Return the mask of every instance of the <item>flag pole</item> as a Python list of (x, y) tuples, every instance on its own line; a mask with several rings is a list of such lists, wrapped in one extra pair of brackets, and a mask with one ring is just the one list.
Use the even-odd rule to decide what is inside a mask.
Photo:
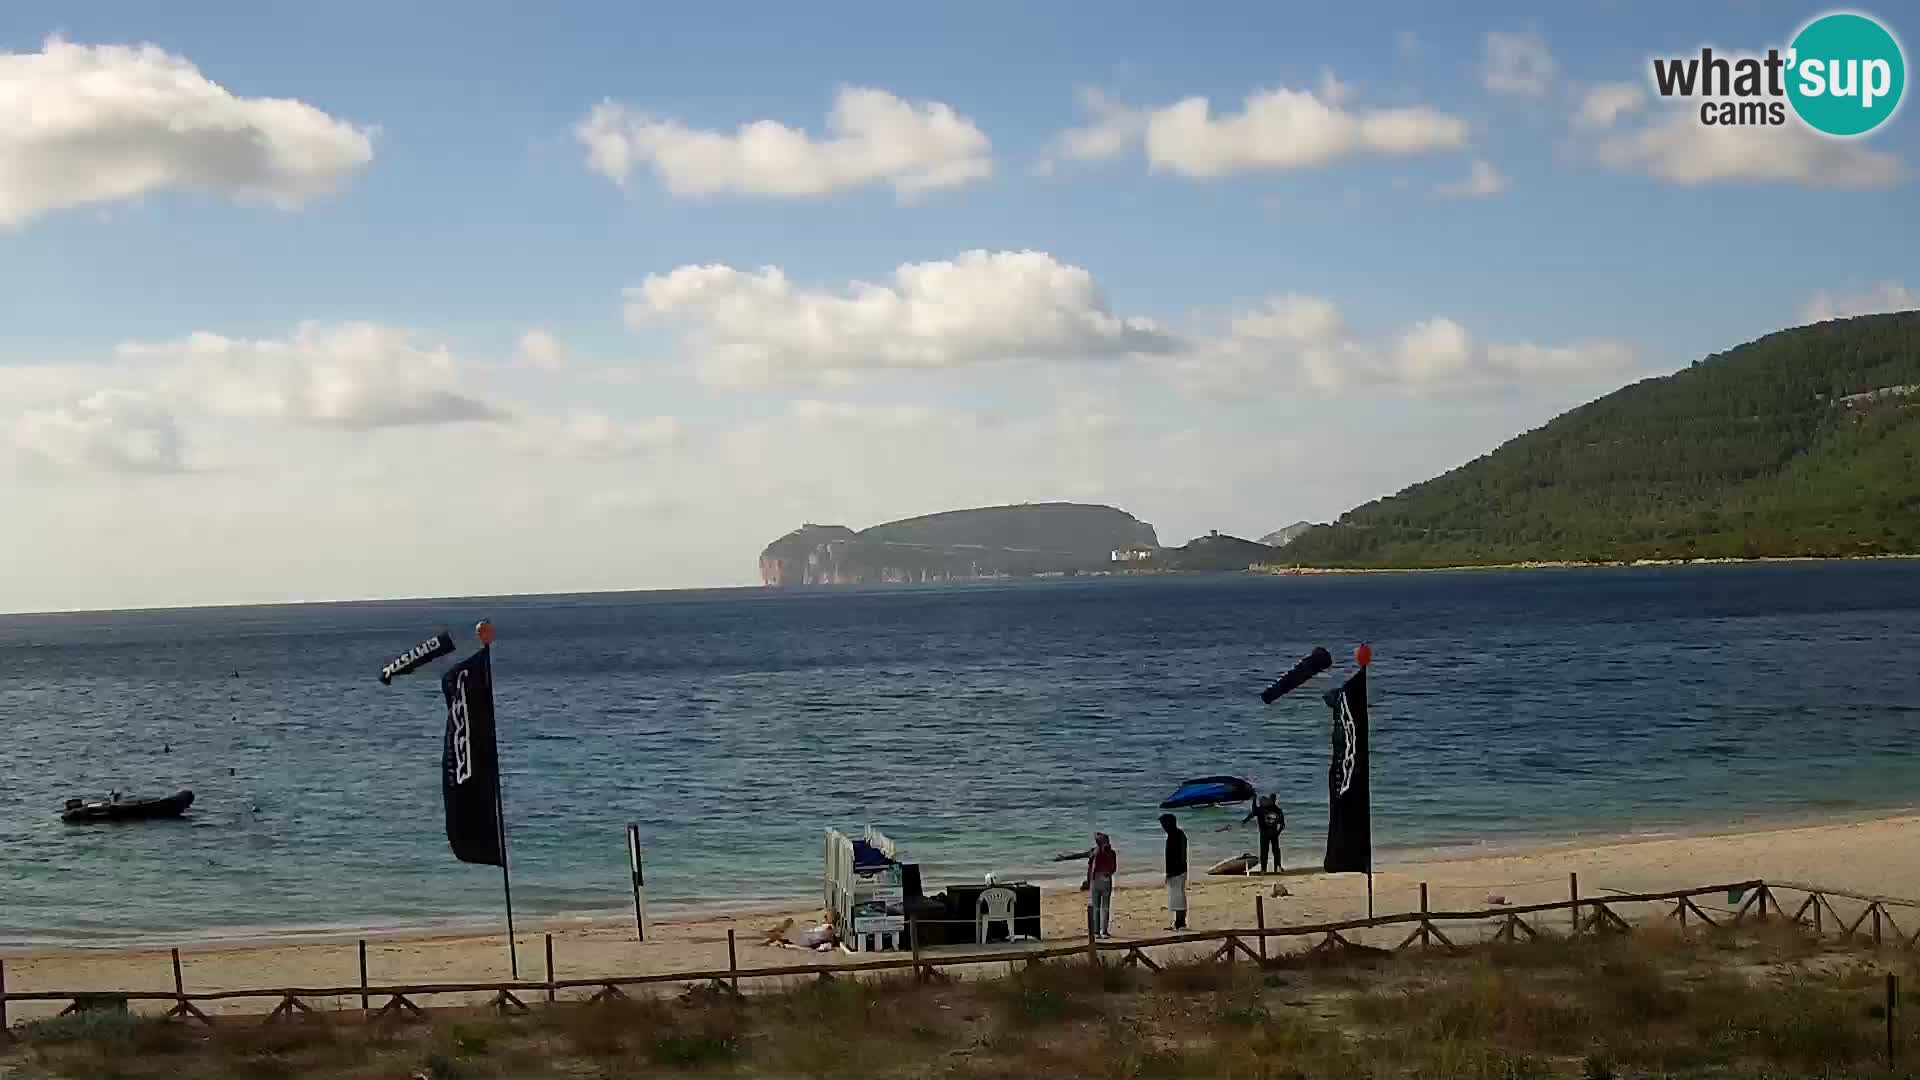
[[(1371, 771), (1372, 743), (1371, 720), (1369, 715), (1368, 726), (1368, 751), (1366, 757), (1368, 812), (1367, 884), (1368, 920), (1374, 918), (1373, 872), (1372, 812), (1371, 797)], [(1355, 649), (1355, 659), (1363, 674), (1369, 669), (1372, 656), (1370, 645), (1364, 642)], [(1370, 699), (1370, 685), (1367, 692)]]
[[(501, 864), (510, 960), (510, 972), (513, 980), (518, 982), (517, 943), (514, 925), (507, 835), (503, 806), (504, 769), (498, 763), (497, 712), (495, 727), (495, 755), (496, 759), (494, 793), (496, 821), (501, 857)], [(492, 681), (491, 645), (496, 634), (489, 620), (481, 620), (475, 627), (476, 635), (489, 655), (488, 666), (490, 690)]]

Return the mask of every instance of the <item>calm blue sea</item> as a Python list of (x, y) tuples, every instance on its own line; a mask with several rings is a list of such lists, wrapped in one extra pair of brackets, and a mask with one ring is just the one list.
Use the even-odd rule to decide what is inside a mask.
[[(1909, 805), (1920, 777), (1920, 562), (1888, 562), (1285, 578), (1096, 579), (786, 594), (747, 590), (15, 616), (0, 619), (0, 942), (145, 938), (268, 927), (429, 924), (498, 915), (499, 872), (455, 863), (446, 851), (437, 786), (443, 716), (435, 668), (383, 688), (374, 678), (384, 662), (444, 624), (469, 651), (475, 618), (492, 617), (517, 908), (528, 913), (618, 912), (628, 903), (623, 826), (641, 825), (655, 904), (817, 897), (822, 828), (875, 824), (903, 843), (935, 882), (1046, 870), (1048, 855), (1100, 828), (1114, 834), (1125, 871), (1154, 868), (1157, 804), (1183, 777), (1230, 772), (1282, 793), (1290, 860), (1317, 863), (1324, 826), (1328, 680), (1265, 708), (1256, 693), (1314, 644), (1328, 645), (1346, 671), (1355, 641), (1373, 642), (1376, 842), (1383, 848), (1504, 842)], [(66, 796), (165, 792), (184, 784), (199, 793), (189, 821), (122, 827), (64, 827), (56, 814)], [(1252, 837), (1212, 832), (1229, 810), (1189, 814), (1196, 863), (1246, 849)]]

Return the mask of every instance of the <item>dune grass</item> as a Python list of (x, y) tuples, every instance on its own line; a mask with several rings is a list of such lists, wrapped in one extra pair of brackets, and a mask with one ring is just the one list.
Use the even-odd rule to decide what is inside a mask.
[[(1122, 1078), (1480, 1078), (1676, 1076), (1743, 1077), (1879, 1077), (1920, 1075), (1920, 970), (1910, 955), (1846, 949), (1776, 924), (1751, 934), (1680, 937), (1654, 929), (1603, 941), (1551, 938), (1442, 956), (1285, 957), (1267, 966), (1174, 961), (1159, 973), (1059, 960), (990, 978), (917, 982), (908, 977), (840, 977), (785, 986), (739, 999), (711, 988), (607, 1004), (564, 1003), (521, 1017), (437, 1010), (425, 1024), (365, 1025), (352, 1013), (275, 1025), (225, 1020), (209, 1030), (129, 1016), (81, 1015), (16, 1028), (19, 1044), (0, 1055), (0, 1073), (110, 1080), (280, 1080), (390, 1078), (741, 1076), (899, 1077), (950, 1080), (1011, 1076)], [(1901, 973), (1906, 990), (1895, 1028), (1914, 1065), (1889, 1072), (1885, 1063), (1884, 973)]]

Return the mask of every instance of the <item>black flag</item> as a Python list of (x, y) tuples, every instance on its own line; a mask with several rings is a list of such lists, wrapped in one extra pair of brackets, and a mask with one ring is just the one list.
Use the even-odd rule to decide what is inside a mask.
[(444, 673), (441, 683), (448, 711), (443, 756), (443, 793), (448, 840), (457, 860), (470, 863), (505, 866), (499, 808), (499, 776), (489, 647), (484, 647)]
[(1368, 746), (1368, 722), (1366, 668), (1362, 668), (1340, 687), (1328, 692), (1324, 698), (1332, 710), (1331, 729), (1332, 754), (1329, 772), (1329, 824), (1324, 869), (1327, 873), (1371, 872), (1370, 797)]
[(408, 674), (420, 667), (452, 652), (455, 646), (450, 634), (443, 630), (434, 638), (416, 645), (386, 665), (379, 674), (379, 681), (384, 685), (389, 685), (394, 677)]
[(1280, 697), (1301, 685), (1317, 674), (1330, 668), (1332, 664), (1332, 657), (1324, 647), (1315, 647), (1312, 652), (1262, 692), (1261, 697), (1264, 704), (1270, 705)]

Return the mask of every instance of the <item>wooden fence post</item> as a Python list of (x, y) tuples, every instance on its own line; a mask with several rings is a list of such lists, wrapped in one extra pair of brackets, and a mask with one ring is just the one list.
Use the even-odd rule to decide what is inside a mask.
[(1887, 1061), (1890, 1069), (1893, 1067), (1895, 1059), (1895, 1015), (1898, 997), (1898, 975), (1889, 971), (1886, 976), (1885, 1020)]
[(0, 1044), (10, 1041), (11, 1037), (7, 1011), (8, 1003), (4, 959), (0, 959)]
[(913, 975), (916, 982), (925, 982), (925, 971), (921, 965), (921, 944), (917, 914), (910, 913), (907, 917), (907, 923), (909, 942), (913, 964)]
[(370, 999), (368, 989), (367, 942), (361, 938), (358, 942), (358, 959), (361, 1008), (364, 1014), (370, 1010)]
[(1259, 960), (1263, 964), (1267, 961), (1266, 924), (1264, 916), (1264, 898), (1262, 894), (1256, 893), (1256, 926), (1259, 931), (1258, 946)]
[(738, 985), (739, 985), (736, 949), (736, 931), (732, 928), (728, 929), (729, 980), (731, 988), (735, 996), (739, 995)]
[(556, 1001), (555, 977), (553, 954), (553, 939), (551, 933), (545, 933), (545, 940), (546, 996), (549, 1005)]
[(179, 951), (176, 947), (170, 950), (176, 998), (177, 1002), (184, 1002), (184, 988), (183, 975)]
[(1571, 932), (1573, 937), (1578, 937), (1581, 933), (1578, 876), (1576, 872), (1570, 872), (1569, 879), (1570, 900), (1572, 904), (1571, 911)]
[(1423, 881), (1419, 887), (1421, 921), (1419, 929), (1423, 951), (1431, 948), (1431, 936), (1430, 925), (1428, 917), (1430, 913), (1428, 890), (1428, 883)]

